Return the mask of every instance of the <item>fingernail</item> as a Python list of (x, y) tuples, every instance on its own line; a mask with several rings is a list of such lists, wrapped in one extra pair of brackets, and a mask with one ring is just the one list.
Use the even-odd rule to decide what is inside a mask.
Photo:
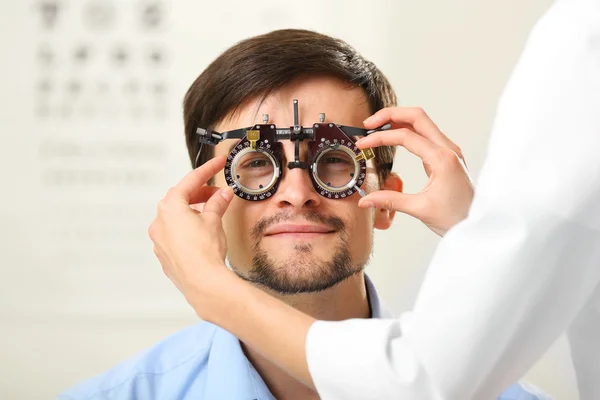
[(375, 206), (375, 204), (371, 201), (362, 201), (359, 203), (359, 207), (366, 208), (374, 208)]
[(374, 116), (371, 116), (369, 117), (363, 121), (363, 124), (367, 124), (371, 121), (373, 120)]
[(232, 197), (233, 194), (229, 188), (225, 188), (221, 190), (221, 195), (225, 200), (229, 201)]

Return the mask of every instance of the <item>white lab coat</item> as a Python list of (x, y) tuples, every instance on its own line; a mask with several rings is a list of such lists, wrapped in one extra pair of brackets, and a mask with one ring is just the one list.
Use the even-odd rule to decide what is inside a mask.
[(317, 390), (323, 399), (365, 400), (370, 399), (492, 399), (521, 377), (563, 332), (568, 331), (581, 400), (600, 400), (600, 0), (557, 0), (536, 25), (501, 99), (478, 189), (468, 218), (453, 228), (441, 242), (431, 263), (413, 310), (394, 320), (351, 320), (339, 322), (316, 322), (309, 331), (307, 342), (307, 359)]

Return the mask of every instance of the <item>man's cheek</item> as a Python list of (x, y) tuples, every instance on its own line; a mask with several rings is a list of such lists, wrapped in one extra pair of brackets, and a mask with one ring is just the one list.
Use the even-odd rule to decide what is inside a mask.
[(236, 202), (234, 198), (232, 202), (225, 213), (223, 217), (223, 225), (229, 242), (229, 238), (239, 240), (242, 222), (242, 215), (239, 202), (240, 200)]
[(352, 219), (355, 232), (353, 233), (356, 235), (360, 235), (362, 236), (368, 234), (374, 227), (375, 221), (375, 217), (376, 209), (372, 208), (360, 208), (356, 203)]

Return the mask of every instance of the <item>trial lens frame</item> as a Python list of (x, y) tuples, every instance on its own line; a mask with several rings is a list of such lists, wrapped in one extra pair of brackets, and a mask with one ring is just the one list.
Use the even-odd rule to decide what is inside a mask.
[[(200, 146), (194, 167), (197, 167), (198, 161), (203, 144), (214, 146), (226, 139), (241, 139), (230, 152), (224, 170), (226, 182), (238, 197), (251, 201), (265, 200), (276, 192), (282, 172), (280, 162), (283, 158), (282, 140), (288, 139), (295, 142), (294, 160), (286, 164), (289, 169), (299, 168), (311, 170), (310, 176), (316, 191), (322, 196), (332, 199), (346, 198), (356, 192), (363, 196), (367, 195), (361, 188), (366, 176), (366, 161), (375, 157), (372, 149), (358, 149), (352, 137), (367, 136), (375, 132), (391, 129), (391, 123), (371, 130), (325, 122), (325, 113), (319, 113), (319, 122), (310, 127), (299, 126), (298, 100), (293, 100), (294, 114), (294, 125), (288, 128), (278, 128), (273, 124), (269, 124), (269, 114), (263, 114), (263, 123), (247, 127), (220, 133), (207, 128), (197, 128), (196, 132), (199, 137)], [(258, 151), (268, 158), (274, 166), (274, 173), (270, 182), (258, 190), (250, 189), (241, 185), (236, 174), (236, 161), (244, 154), (251, 151)], [(343, 151), (353, 158), (355, 165), (355, 173), (351, 174), (352, 178), (349, 182), (341, 187), (331, 187), (321, 180), (317, 172), (317, 165), (321, 156), (331, 149)], [(308, 141), (308, 162), (300, 161), (300, 143), (303, 139)]]

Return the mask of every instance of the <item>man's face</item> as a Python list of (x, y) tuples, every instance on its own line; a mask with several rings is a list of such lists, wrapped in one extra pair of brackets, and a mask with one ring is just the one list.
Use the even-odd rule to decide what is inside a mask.
[[(294, 142), (283, 140), (282, 178), (274, 195), (263, 201), (246, 201), (235, 196), (223, 219), (228, 245), (228, 259), (235, 272), (243, 278), (282, 294), (315, 292), (329, 288), (363, 269), (371, 253), (375, 211), (358, 207), (359, 194), (342, 199), (328, 199), (319, 195), (313, 187), (308, 170), (287, 168), (287, 163), (294, 160)], [(326, 121), (349, 126), (363, 127), (362, 121), (371, 115), (363, 90), (359, 88), (350, 89), (341, 81), (326, 77), (301, 80), (269, 96), (262, 104), (257, 100), (245, 104), (238, 112), (221, 122), (215, 129), (221, 132), (262, 123), (262, 114), (269, 114), (270, 122), (282, 128), (293, 125), (293, 99), (299, 99), (299, 124), (309, 126), (319, 121), (319, 113), (326, 113)], [(362, 188), (368, 192), (378, 189), (378, 177), (373, 162), (367, 162), (367, 177)], [(215, 155), (227, 155), (238, 139), (224, 141), (215, 147)], [(300, 161), (307, 161), (307, 141), (302, 141), (300, 149)], [(222, 172), (215, 177), (215, 186), (226, 186), (224, 177)]]

